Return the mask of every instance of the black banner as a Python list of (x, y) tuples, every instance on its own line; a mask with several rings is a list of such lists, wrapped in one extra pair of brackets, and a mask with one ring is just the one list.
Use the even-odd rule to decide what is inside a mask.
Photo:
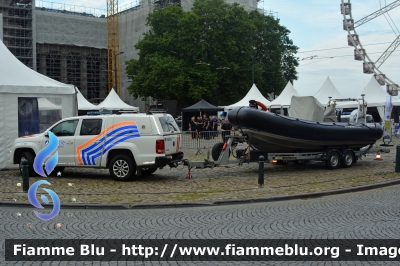
[(164, 240), (152, 239), (131, 240), (111, 239), (105, 240), (83, 239), (5, 239), (5, 261), (400, 261), (400, 240), (395, 239), (389, 240), (363, 240), (349, 239), (335, 240), (323, 239), (319, 240), (261, 239), (245, 239), (241, 240), (235, 239), (168, 239)]

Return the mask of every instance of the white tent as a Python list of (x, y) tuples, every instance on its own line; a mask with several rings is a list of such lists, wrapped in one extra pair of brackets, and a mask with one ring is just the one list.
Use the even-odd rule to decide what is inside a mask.
[(114, 90), (113, 88), (109, 93), (105, 100), (95, 107), (97, 107), (97, 109), (101, 109), (104, 108), (108, 110), (116, 110), (135, 111), (139, 111), (139, 109), (138, 107), (134, 107), (123, 102)]
[[(46, 128), (41, 128), (43, 127), (38, 117), (38, 111), (40, 111), (40, 103), (38, 99), (42, 98), (55, 99), (61, 103), (61, 116), (64, 118), (76, 115), (77, 111), (75, 91), (73, 85), (67, 85), (54, 80), (42, 75), (27, 67), (14, 56), (6, 47), (0, 40), (0, 105), (1, 109), (0, 116), (0, 169), (17, 167), (9, 160), (7, 153), (11, 148), (15, 139), (19, 137), (21, 130), (26, 135), (43, 132)], [(34, 114), (35, 119), (30, 119)], [(28, 129), (29, 125), (33, 130)]]
[[(384, 113), (386, 101), (386, 97), (390, 95), (382, 88), (373, 76), (372, 76), (370, 80), (364, 89), (360, 94), (365, 94), (365, 99), (367, 103), (367, 107), (376, 107), (382, 120), (384, 119)], [(337, 105), (338, 108), (357, 108), (358, 104), (355, 102), (339, 102)], [(400, 99), (392, 97), (392, 102), (393, 106), (400, 106)], [(358, 97), (361, 98), (361, 95)]]
[(61, 105), (57, 105), (51, 102), (46, 98), (38, 98), (38, 102), (40, 110), (46, 111), (51, 110), (58, 110), (62, 109), (62, 107)]
[(290, 81), (289, 81), (284, 89), (278, 97), (272, 101), (270, 103), (266, 104), (268, 108), (278, 108), (283, 107), (287, 108), (290, 106), (291, 102), (292, 96), (299, 96), (298, 92), (297, 92), (293, 86)]
[(254, 83), (251, 88), (243, 99), (236, 103), (228, 106), (225, 106), (225, 109), (230, 110), (236, 108), (236, 107), (249, 106), (249, 101), (251, 100), (255, 100), (260, 102), (266, 105), (270, 102), (264, 97), (258, 89)]
[(321, 88), (319, 90), (314, 96), (323, 106), (326, 106), (329, 100), (329, 97), (332, 97), (332, 99), (340, 99), (344, 98), (338, 90), (337, 90), (328, 76), (325, 81)]
[(82, 111), (93, 110), (100, 110), (98, 109), (100, 108), (86, 100), (85, 98), (77, 88), (76, 90), (77, 94), (78, 110), (84, 110)]

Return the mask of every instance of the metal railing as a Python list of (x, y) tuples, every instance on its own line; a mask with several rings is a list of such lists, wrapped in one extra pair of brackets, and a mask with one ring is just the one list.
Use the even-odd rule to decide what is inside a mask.
[[(197, 149), (197, 151), (196, 155), (201, 154), (203, 149), (207, 149), (211, 150), (216, 143), (224, 142), (223, 138), (224, 134), (223, 135), (221, 131), (204, 131), (200, 132), (192, 131), (183, 131), (181, 137), (182, 135), (182, 148), (185, 149)], [(233, 134), (232, 131), (231, 134)]]

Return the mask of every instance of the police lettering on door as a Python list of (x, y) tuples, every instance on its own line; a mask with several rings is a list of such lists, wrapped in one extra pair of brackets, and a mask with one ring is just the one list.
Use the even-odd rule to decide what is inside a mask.
[[(63, 148), (65, 145), (65, 141), (61, 140), (59, 140), (59, 143), (58, 148)], [(45, 145), (48, 145), (49, 141), (50, 140), (46, 140), (45, 143)]]

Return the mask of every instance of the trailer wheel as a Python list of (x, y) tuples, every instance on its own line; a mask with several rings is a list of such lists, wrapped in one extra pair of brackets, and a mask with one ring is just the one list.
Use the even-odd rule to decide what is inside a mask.
[(354, 162), (355, 161), (353, 152), (350, 150), (345, 150), (343, 154), (343, 158), (340, 161), (340, 163), (343, 168), (347, 168), (352, 166)]
[(325, 163), (327, 168), (330, 169), (335, 169), (339, 167), (340, 165), (340, 157), (338, 152), (336, 151), (328, 151)]
[[(212, 157), (214, 161), (217, 161), (218, 160), (223, 148), (224, 144), (223, 142), (218, 142), (220, 143), (216, 143), (213, 147), (212, 150), (211, 154), (212, 152)], [(229, 157), (230, 155), (230, 150), (228, 151), (229, 153)]]

